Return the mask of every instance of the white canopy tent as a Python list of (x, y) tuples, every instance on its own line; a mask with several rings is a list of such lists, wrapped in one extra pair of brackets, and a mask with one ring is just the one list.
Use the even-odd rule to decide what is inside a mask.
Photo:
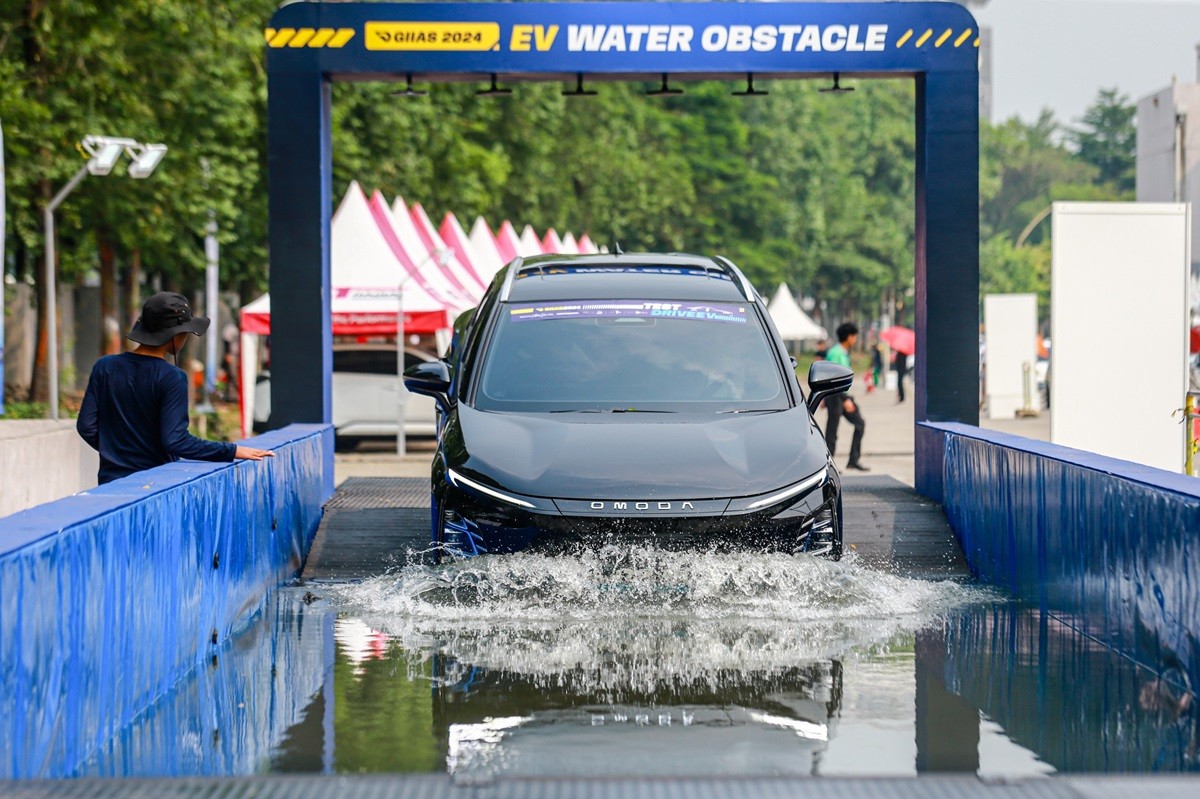
[(828, 337), (827, 331), (811, 319), (799, 306), (787, 285), (781, 282), (768, 306), (768, 310), (782, 338), (786, 341), (817, 341)]

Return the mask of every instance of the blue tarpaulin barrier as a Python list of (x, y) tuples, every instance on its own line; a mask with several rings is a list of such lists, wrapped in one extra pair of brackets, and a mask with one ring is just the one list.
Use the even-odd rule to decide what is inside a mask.
[(275, 450), (275, 458), (226, 464), (179, 462), (144, 472), (0, 520), (0, 755), (0, 777), (69, 776), (202, 661), (259, 607), (269, 590), (298, 571), (315, 534), (326, 495), (326, 450), (333, 446), (329, 426), (296, 425), (255, 438), (253, 446)]
[(929, 443), (941, 437), (941, 500), (975, 576), (1053, 613), (1155, 671), (1186, 674), (1192, 691), (1200, 687), (1200, 529), (1200, 480), (1091, 453), (955, 423), (924, 423), (917, 433)]

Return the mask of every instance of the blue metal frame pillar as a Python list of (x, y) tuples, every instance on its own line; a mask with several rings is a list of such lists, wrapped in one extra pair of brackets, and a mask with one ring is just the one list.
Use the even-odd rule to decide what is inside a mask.
[[(332, 324), (330, 301), (330, 233), (332, 206), (331, 86), (327, 78), (315, 79), (311, 72), (271, 69), (268, 76), (268, 98), (270, 133), (268, 139), (269, 239), (271, 314), (271, 360), (272, 388), (270, 427), (275, 430), (291, 423), (319, 423), (331, 420)], [(332, 495), (332, 461), (326, 467), (326, 495)], [(332, 459), (332, 441), (326, 457)]]
[[(955, 421), (977, 426), (979, 418), (978, 350), (979, 292), (979, 227), (978, 206), (979, 158), (978, 75), (976, 71), (926, 73), (916, 77), (916, 108), (915, 323), (916, 332), (915, 421)], [(920, 494), (941, 499), (941, 439), (918, 426), (916, 430), (916, 488)]]

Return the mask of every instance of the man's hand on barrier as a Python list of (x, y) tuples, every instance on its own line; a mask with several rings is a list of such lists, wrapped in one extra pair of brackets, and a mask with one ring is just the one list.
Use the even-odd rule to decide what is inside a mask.
[(261, 460), (266, 457), (273, 457), (275, 453), (271, 451), (238, 445), (235, 454), (235, 459)]

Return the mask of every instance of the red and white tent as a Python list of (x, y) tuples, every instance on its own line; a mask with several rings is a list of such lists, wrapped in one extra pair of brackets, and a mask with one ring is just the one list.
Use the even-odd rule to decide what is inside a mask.
[[(414, 226), (424, 245), (436, 256), (435, 260), (452, 283), (463, 291), (477, 304), (487, 286), (475, 272), (469, 261), (458, 257), (458, 252), (444, 241), (421, 205), (417, 203), (412, 206), (409, 213)], [(393, 212), (397, 214), (403, 212), (403, 201), (398, 197), (393, 206)]]
[[(405, 334), (435, 334), (450, 327), (457, 311), (429, 293), (420, 281), (409, 279), (384, 231), (380, 227), (359, 184), (353, 181), (334, 215), (331, 225), (331, 307), (333, 335), (396, 335), (401, 308)], [(241, 386), (243, 434), (247, 435), (254, 416), (254, 391), (258, 370), (258, 337), (271, 333), (271, 303), (269, 295), (265, 294), (241, 309)]]
[(564, 243), (554, 228), (550, 228), (546, 233), (541, 242), (543, 251), (548, 254), (561, 254), (567, 252), (564, 246)]
[(569, 254), (576, 254), (580, 252), (577, 241), (573, 233), (568, 231), (561, 239), (562, 252)]
[(480, 259), (480, 267), (485, 275), (489, 272), (493, 277), (506, 263), (497, 246), (497, 241), (486, 221), (481, 217), (477, 217), (472, 227), (469, 238), (475, 252)]
[(372, 193), (370, 204), (372, 214), (397, 258), (411, 278), (422, 285), (432, 296), (454, 312), (452, 316), (475, 305), (470, 294), (457, 286), (443, 268), (440, 260), (450, 253), (431, 252), (423, 243), (402, 200), (398, 198), (397, 204), (403, 211), (397, 215), (379, 192)]
[(495, 234), (496, 245), (504, 265), (522, 254), (520, 238), (510, 221), (504, 220)]
[(522, 257), (530, 257), (543, 254), (545, 251), (536, 233), (530, 225), (526, 225), (520, 237), (519, 252)]
[(484, 263), (484, 259), (478, 251), (456, 218), (452, 213), (447, 213), (443, 219), (439, 232), (440, 237), (454, 253), (459, 262), (465, 266), (485, 290), (496, 271)]

